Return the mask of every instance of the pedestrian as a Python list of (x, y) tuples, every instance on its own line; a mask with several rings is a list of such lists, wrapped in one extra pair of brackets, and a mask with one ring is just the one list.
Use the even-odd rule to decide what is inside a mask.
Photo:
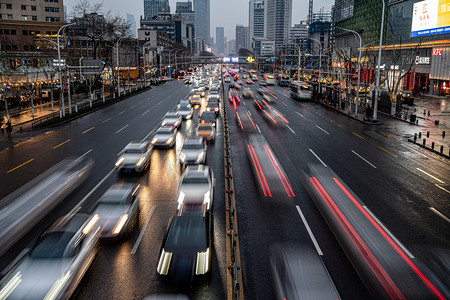
[(6, 129), (9, 140), (11, 137), (12, 128), (11, 123), (8, 119), (8, 122), (6, 124)]

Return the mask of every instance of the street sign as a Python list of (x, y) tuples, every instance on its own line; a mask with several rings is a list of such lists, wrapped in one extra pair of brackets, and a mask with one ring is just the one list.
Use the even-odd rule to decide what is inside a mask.
[(83, 59), (82, 62), (83, 63), (82, 70), (82, 74), (85, 75), (97, 75), (101, 74), (103, 64), (101, 60)]

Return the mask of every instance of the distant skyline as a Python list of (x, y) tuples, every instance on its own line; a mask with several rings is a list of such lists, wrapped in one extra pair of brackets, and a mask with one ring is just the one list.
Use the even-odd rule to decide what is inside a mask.
[[(241, 24), (248, 27), (248, 0), (211, 0), (211, 22), (210, 31), (215, 40), (216, 27), (224, 27), (224, 33), (227, 40), (235, 39), (235, 30), (236, 24)], [(93, 3), (103, 2), (103, 11), (111, 10), (114, 15), (121, 15), (126, 21), (126, 13), (134, 15), (138, 28), (140, 17), (144, 15), (143, 0), (106, 0), (100, 1), (92, 0)], [(300, 21), (306, 20), (308, 12), (308, 0), (293, 0), (292, 26)], [(334, 1), (324, 0), (314, 0), (314, 12), (318, 12), (322, 7), (324, 11), (330, 11)], [(69, 16), (73, 6), (80, 0), (64, 0), (64, 5), (67, 7)], [(171, 13), (174, 13), (176, 8), (176, 2), (182, 2), (188, 0), (169, 0)]]

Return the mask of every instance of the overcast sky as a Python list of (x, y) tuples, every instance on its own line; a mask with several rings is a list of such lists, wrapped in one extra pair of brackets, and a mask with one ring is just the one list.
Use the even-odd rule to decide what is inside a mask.
[[(249, 10), (248, 8), (249, 0), (211, 0), (211, 36), (215, 38), (216, 27), (225, 27), (225, 35), (228, 40), (235, 39), (235, 28), (236, 24), (242, 24), (248, 26), (248, 16)], [(104, 11), (111, 10), (114, 14), (123, 16), (125, 18), (127, 13), (134, 15), (138, 28), (139, 26), (139, 19), (143, 12), (143, 0), (92, 0), (92, 2), (103, 2)], [(308, 12), (308, 0), (293, 0), (293, 9), (292, 24), (298, 23), (301, 20), (306, 20)], [(330, 0), (314, 0), (314, 13), (324, 8), (324, 11), (330, 11), (334, 1)], [(69, 13), (71, 12), (73, 5), (79, 2), (79, 0), (64, 0), (64, 4), (67, 8)], [(172, 14), (176, 7), (176, 2), (180, 2), (180, 0), (169, 0)]]

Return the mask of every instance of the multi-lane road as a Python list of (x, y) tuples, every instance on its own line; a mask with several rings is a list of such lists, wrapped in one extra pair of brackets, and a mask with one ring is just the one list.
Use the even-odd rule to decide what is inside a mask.
[[(299, 247), (306, 244), (315, 248), (320, 254), (340, 294), (343, 299), (370, 298), (368, 292), (299, 179), (306, 163), (327, 164), (364, 201), (367, 207), (396, 237), (413, 255), (418, 256), (426, 249), (438, 247), (449, 249), (450, 234), (449, 225), (450, 208), (448, 203), (450, 174), (448, 161), (410, 145), (403, 136), (408, 131), (387, 119), (377, 126), (365, 125), (311, 102), (297, 102), (289, 98), (288, 88), (269, 87), (275, 101), (272, 105), (285, 116), (289, 124), (282, 128), (272, 127), (259, 113), (250, 100), (242, 100), (241, 106), (245, 106), (267, 141), (289, 180), (294, 197), (280, 194), (265, 198), (259, 189), (259, 182), (249, 163), (245, 136), (234, 121), (233, 107), (227, 104), (235, 186), (243, 278), (245, 296), (250, 299), (274, 299), (269, 262), (271, 248), (276, 245)], [(167, 223), (175, 210), (178, 184), (182, 173), (177, 156), (184, 138), (195, 135), (198, 113), (198, 109), (192, 120), (184, 121), (174, 149), (153, 151), (150, 169), (141, 176), (119, 176), (114, 169), (117, 154), (129, 141), (148, 139), (159, 124), (164, 114), (175, 107), (179, 100), (189, 94), (190, 88), (180, 81), (172, 81), (56, 128), (49, 129), (36, 136), (0, 153), (0, 198), (4, 197), (64, 158), (85, 155), (95, 160), (94, 169), (87, 181), (64, 201), (43, 221), (0, 260), (1, 270), (43, 230), (56, 219), (78, 206), (80, 211), (91, 212), (98, 198), (116, 181), (127, 181), (140, 183), (142, 187), (138, 227), (121, 243), (102, 244), (99, 253), (74, 294), (74, 299), (141, 299), (148, 294), (163, 293), (184, 293), (195, 299), (224, 299), (226, 295), (226, 273), (225, 220), (222, 123), (218, 123), (215, 143), (208, 146), (208, 164), (213, 168), (216, 178), (214, 217), (214, 248), (212, 259), (211, 276), (203, 278), (189, 287), (178, 287), (162, 279), (156, 272), (159, 251)]]

